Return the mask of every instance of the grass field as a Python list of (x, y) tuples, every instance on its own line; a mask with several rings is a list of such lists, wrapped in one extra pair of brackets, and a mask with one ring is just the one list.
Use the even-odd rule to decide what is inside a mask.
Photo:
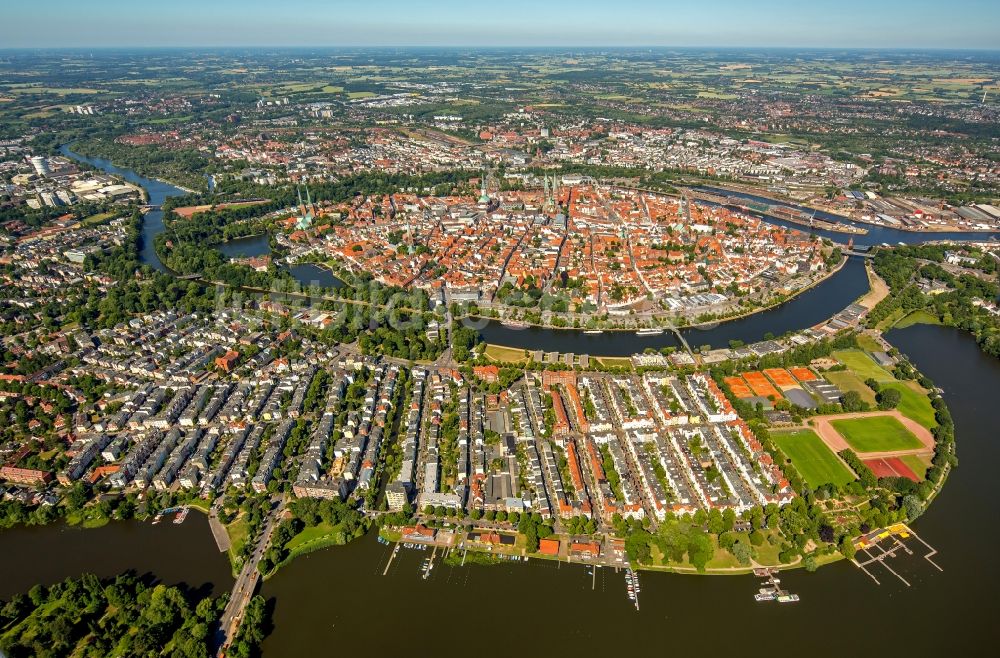
[(117, 216), (118, 213), (110, 212), (100, 213), (86, 217), (82, 220), (81, 224), (85, 226), (91, 226), (102, 223)]
[(305, 528), (285, 545), (292, 555), (304, 553), (322, 546), (344, 544), (344, 532), (340, 525), (332, 526), (324, 522), (314, 526)]
[(859, 334), (857, 338), (858, 345), (863, 349), (870, 352), (882, 351), (882, 346), (872, 337), (866, 334)]
[(840, 371), (838, 372), (829, 372), (825, 373), (825, 377), (832, 383), (838, 386), (841, 390), (845, 392), (853, 390), (859, 393), (863, 400), (870, 404), (875, 405), (875, 394), (862, 380), (859, 376), (849, 371)]
[(516, 363), (524, 363), (528, 362), (528, 358), (525, 353), (525, 349), (513, 348), (492, 344), (487, 344), (485, 348), (485, 355), (490, 359), (494, 361)]
[(928, 397), (916, 382), (895, 381), (882, 384), (882, 388), (891, 388), (899, 391), (902, 397), (897, 409), (905, 416), (930, 429), (936, 426), (934, 410)]
[(925, 479), (928, 466), (927, 460), (923, 457), (916, 455), (902, 455), (899, 459), (905, 464), (921, 479)]
[(823, 442), (816, 433), (807, 429), (790, 432), (771, 434), (774, 442), (791, 461), (793, 465), (812, 488), (825, 484), (832, 483), (840, 486), (856, 480), (855, 476)]
[(894, 381), (893, 375), (879, 365), (869, 356), (860, 350), (851, 349), (847, 350), (837, 351), (833, 353), (834, 358), (843, 363), (852, 371), (856, 373), (863, 381), (869, 378), (873, 378), (880, 382), (885, 381)]
[(597, 362), (606, 367), (610, 367), (631, 368), (631, 359), (628, 357), (596, 357)]
[(869, 417), (835, 420), (830, 423), (855, 451), (863, 453), (915, 449), (923, 447), (922, 443), (894, 417), (888, 416), (873, 416)]
[(925, 324), (940, 325), (941, 323), (937, 316), (925, 310), (921, 309), (912, 312), (896, 321), (893, 328), (904, 328), (918, 324)]

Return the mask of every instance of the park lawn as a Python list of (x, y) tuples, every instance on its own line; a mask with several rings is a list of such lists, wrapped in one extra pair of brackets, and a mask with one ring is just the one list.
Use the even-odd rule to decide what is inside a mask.
[(211, 506), (211, 501), (199, 497), (195, 497), (183, 504), (201, 511), (207, 514)]
[(402, 537), (402, 533), (400, 531), (391, 529), (386, 527), (382, 527), (379, 531), (379, 535), (384, 539), (391, 542), (396, 542), (400, 541)]
[(885, 381), (894, 381), (893, 375), (876, 363), (869, 355), (862, 351), (857, 349), (850, 349), (848, 350), (836, 351), (832, 354), (837, 360), (843, 363), (863, 380), (873, 378), (880, 382)]
[(844, 392), (851, 391), (857, 391), (864, 401), (872, 405), (876, 404), (875, 394), (857, 375), (849, 371), (835, 371), (824, 373), (824, 377), (837, 386)]
[(781, 564), (779, 557), (781, 550), (781, 537), (775, 535), (775, 532), (771, 530), (762, 531), (765, 535), (765, 541), (760, 547), (753, 547), (756, 554), (754, 559), (759, 564), (773, 566), (777, 566)]
[(830, 483), (841, 486), (854, 481), (856, 477), (823, 442), (815, 432), (809, 429), (772, 434), (773, 441), (791, 461), (793, 465), (807, 483), (813, 488)]
[(306, 527), (285, 545), (289, 553), (289, 558), (333, 545), (341, 545), (347, 542), (341, 525), (331, 525), (325, 522), (321, 522), (315, 526)]
[(238, 558), (241, 554), (242, 548), (248, 537), (248, 526), (243, 514), (231, 523), (225, 526), (231, 545), (229, 551), (231, 564), (235, 565)]
[(485, 348), (485, 355), (493, 361), (513, 363), (526, 363), (528, 360), (524, 349), (513, 348), (492, 344), (487, 344)]
[(936, 426), (935, 413), (927, 394), (915, 381), (895, 381), (883, 384), (881, 388), (891, 388), (899, 391), (902, 396), (897, 408), (903, 415), (930, 429)]
[(916, 449), (923, 447), (922, 443), (893, 416), (870, 416), (868, 417), (834, 420), (830, 423), (855, 451), (861, 453)]

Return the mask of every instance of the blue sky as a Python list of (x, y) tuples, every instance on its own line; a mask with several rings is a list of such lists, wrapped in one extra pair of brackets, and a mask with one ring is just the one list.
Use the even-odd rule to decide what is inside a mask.
[(536, 46), (652, 45), (669, 46), (794, 46), (972, 48), (1000, 49), (1000, 0), (639, 0), (503, 0), (487, 2), (447, 0), (170, 0), (15, 0), (0, 10), (0, 47), (232, 46), (487, 45)]

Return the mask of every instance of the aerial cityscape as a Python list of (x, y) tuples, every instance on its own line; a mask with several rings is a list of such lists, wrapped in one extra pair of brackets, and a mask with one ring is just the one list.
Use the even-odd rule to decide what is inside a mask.
[(418, 9), (406, 3), (178, 3), (155, 10), (109, 0), (85, 5), (11, 8), (0, 36), (0, 656), (289, 656), (333, 653), (462, 655), (503, 642), (483, 633), (499, 616), (527, 656), (639, 649), (772, 654), (775, 642), (825, 656), (856, 652), (981, 655), (996, 639), (999, 527), (995, 499), (1000, 353), (1000, 8), (973, 1), (866, 4), (710, 3), (697, 7), (634, 1), (472, 7), (449, 1)]

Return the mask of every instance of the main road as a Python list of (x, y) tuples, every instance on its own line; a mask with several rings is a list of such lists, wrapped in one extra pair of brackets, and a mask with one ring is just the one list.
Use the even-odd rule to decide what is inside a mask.
[(269, 545), (276, 523), (285, 507), (285, 501), (281, 495), (275, 495), (270, 499), (271, 507), (266, 517), (263, 529), (256, 541), (254, 549), (241, 570), (233, 586), (228, 603), (221, 617), (217, 636), (218, 656), (224, 656), (227, 648), (235, 637), (245, 609), (253, 595), (260, 578), (258, 565)]

